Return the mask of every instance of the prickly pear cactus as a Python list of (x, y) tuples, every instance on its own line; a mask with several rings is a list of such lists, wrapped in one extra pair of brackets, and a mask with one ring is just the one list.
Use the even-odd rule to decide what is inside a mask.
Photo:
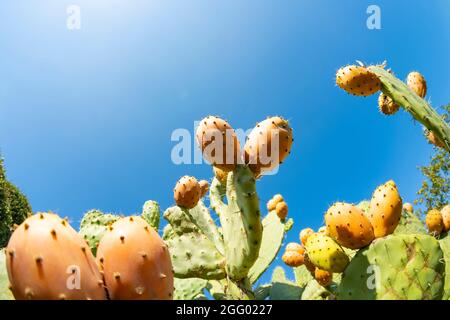
[(208, 286), (208, 281), (203, 279), (196, 278), (192, 278), (184, 279), (175, 278), (174, 283), (175, 290), (174, 293), (174, 300), (193, 300), (203, 295), (203, 290)]
[(450, 236), (447, 235), (439, 241), (440, 246), (443, 253), (445, 266), (444, 291), (442, 299), (445, 300), (449, 300), (450, 298)]
[(1, 250), (0, 251), (0, 300), (14, 300), (14, 296), (9, 288), (9, 281), (6, 266), (6, 261), (5, 250), (3, 249)]
[(402, 210), (402, 215), (399, 224), (398, 223), (396, 230), (395, 228), (394, 234), (421, 234), (426, 235), (427, 231), (423, 223), (415, 213), (408, 212), (407, 210)]
[(338, 299), (359, 299), (370, 300), (374, 299), (389, 300), (409, 300), (442, 299), (444, 287), (444, 272), (443, 255), (438, 242), (435, 238), (425, 235), (392, 235), (375, 240), (369, 247), (359, 250), (344, 272), (338, 291)]
[(149, 200), (144, 203), (141, 217), (152, 227), (157, 231), (159, 227), (160, 219), (160, 209), (159, 205), (156, 201), (150, 200)]

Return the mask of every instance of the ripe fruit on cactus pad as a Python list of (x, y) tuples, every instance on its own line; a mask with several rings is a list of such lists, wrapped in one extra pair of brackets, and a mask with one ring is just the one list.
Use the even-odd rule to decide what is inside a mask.
[(331, 285), (333, 279), (333, 275), (331, 272), (324, 270), (317, 268), (316, 267), (314, 276), (317, 282), (321, 285), (325, 287)]
[(240, 161), (240, 145), (234, 130), (226, 121), (218, 117), (212, 116), (208, 116), (200, 121), (196, 131), (196, 135), (197, 141), (202, 151), (204, 158), (214, 166), (226, 172), (232, 171)]
[(275, 210), (277, 204), (284, 201), (284, 200), (281, 194), (275, 194), (267, 203), (267, 208), (269, 212)]
[(299, 235), (300, 240), (303, 245), (306, 245), (307, 240), (310, 235), (314, 234), (314, 230), (310, 228), (306, 228), (302, 230), (301, 231)]
[(450, 230), (450, 205), (446, 205), (441, 211), (442, 219), (443, 219), (444, 229), (446, 232)]
[(97, 253), (97, 261), (104, 274), (104, 277), (111, 299), (124, 300), (147, 300), (151, 299), (162, 300), (169, 300), (173, 298), (173, 276), (171, 259), (166, 245), (155, 230), (139, 216), (124, 217), (112, 224), (100, 242)]
[(410, 213), (413, 213), (413, 207), (411, 203), (404, 203), (403, 205), (403, 209)]
[(338, 70), (336, 76), (336, 84), (341, 88), (351, 94), (359, 96), (368, 96), (373, 94), (381, 89), (381, 83), (379, 79), (376, 75), (371, 72), (365, 67), (353, 65), (349, 65)]
[(442, 148), (444, 147), (444, 144), (441, 139), (437, 137), (438, 136), (434, 134), (434, 132), (427, 129), (426, 131), (425, 129), (425, 135), (430, 144), (432, 144), (437, 147)]
[(315, 233), (308, 237), (305, 248), (310, 261), (317, 267), (327, 271), (339, 273), (343, 271), (346, 267), (349, 262), (349, 258), (339, 244), (334, 241), (331, 237), (324, 235), (320, 233)]
[(67, 222), (56, 215), (51, 213), (38, 213), (25, 220), (13, 233), (6, 249), (7, 257), (7, 270), (13, 294), (16, 299), (36, 299), (40, 300), (73, 299), (106, 299), (102, 278), (88, 245)]
[(377, 187), (373, 194), (370, 204), (370, 207), (368, 217), (374, 229), (374, 233), (376, 238), (384, 237), (394, 232), (401, 218), (402, 212), (402, 201), (396, 185), (394, 181), (390, 180), (384, 184)]
[(330, 207), (325, 215), (325, 221), (329, 234), (335, 241), (341, 245), (351, 249), (357, 249), (365, 246), (371, 243), (374, 238), (374, 232), (369, 220), (361, 209), (353, 205), (341, 202), (337, 202)]
[(277, 215), (281, 220), (285, 220), (287, 216), (288, 212), (288, 207), (286, 203), (287, 202), (282, 201), (277, 204), (275, 210)]
[(292, 242), (287, 245), (284, 253), (282, 257), (283, 262), (287, 265), (291, 267), (297, 267), (303, 264), (304, 262), (304, 257), (305, 249), (300, 244)]
[(187, 176), (183, 176), (176, 184), (174, 191), (174, 198), (177, 205), (189, 209), (194, 208), (197, 204), (201, 197), (202, 191), (201, 187), (197, 181), (195, 177)]
[(386, 115), (392, 115), (396, 113), (399, 110), (400, 106), (393, 101), (390, 97), (383, 93), (381, 93), (378, 99), (378, 104), (380, 112), (381, 112)]
[(444, 228), (444, 225), (443, 218), (440, 211), (436, 209), (432, 209), (427, 213), (426, 218), (426, 224), (430, 233), (434, 235), (440, 235)]
[(425, 79), (423, 75), (418, 72), (413, 71), (415, 72), (410, 72), (407, 77), (407, 81), (406, 82), (408, 87), (420, 97), (423, 98), (426, 96), (427, 90), (427, 84)]
[(257, 124), (255, 128), (249, 133), (244, 149), (244, 155), (245, 161), (256, 176), (259, 176), (265, 172), (270, 171), (278, 167), (290, 153), (291, 148), (293, 141), (293, 134), (292, 129), (289, 125), (288, 121), (280, 117), (271, 117)]
[(198, 182), (201, 190), (201, 198), (205, 196), (207, 193), (209, 189), (209, 184), (207, 180), (202, 180)]

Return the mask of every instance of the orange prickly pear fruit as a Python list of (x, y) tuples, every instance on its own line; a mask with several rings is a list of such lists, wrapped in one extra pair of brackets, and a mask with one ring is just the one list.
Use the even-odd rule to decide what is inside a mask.
[(443, 221), (444, 227), (444, 231), (446, 231), (446, 232), (450, 230), (450, 205), (446, 205), (441, 211), (441, 213)]
[(288, 211), (288, 207), (286, 203), (287, 202), (282, 201), (277, 204), (275, 210), (277, 214), (277, 215), (281, 220), (285, 220), (286, 216), (287, 218)]
[(225, 171), (217, 167), (213, 167), (214, 174), (217, 179), (219, 180), (222, 185), (226, 185), (227, 182), (228, 172)]
[(287, 245), (284, 253), (282, 257), (283, 262), (287, 265), (291, 267), (297, 267), (303, 264), (304, 262), (304, 255), (305, 251), (303, 247), (299, 244), (292, 242)]
[(336, 242), (345, 247), (352, 249), (357, 249), (369, 245), (374, 239), (374, 230), (369, 220), (361, 209), (353, 205), (347, 203), (337, 202), (329, 208), (325, 215), (325, 221), (329, 236), (333, 238)]
[(214, 166), (226, 172), (232, 171), (240, 161), (240, 145), (234, 130), (228, 123), (228, 122), (218, 117), (212, 116), (208, 116), (200, 121), (196, 131), (196, 138), (205, 159)]
[(314, 234), (314, 230), (310, 228), (306, 228), (302, 230), (301, 231), (299, 235), (300, 240), (303, 245), (305, 245), (309, 236), (313, 234)]
[(320, 285), (325, 287), (331, 285), (332, 283), (333, 278), (333, 274), (331, 272), (324, 270), (320, 269), (316, 267), (314, 274), (314, 276), (316, 280)]
[(366, 67), (353, 65), (349, 65), (339, 69), (336, 74), (336, 84), (341, 88), (351, 94), (358, 96), (367, 96), (371, 95), (375, 93), (381, 89), (381, 82), (378, 77), (367, 69)]
[(370, 204), (368, 215), (368, 217), (374, 229), (375, 237), (378, 238), (386, 236), (394, 232), (401, 218), (402, 210), (402, 201), (396, 185), (394, 181), (390, 180), (384, 184), (377, 187), (373, 194)]
[(247, 163), (254, 174), (258, 177), (265, 172), (271, 171), (280, 165), (290, 153), (293, 140), (293, 133), (292, 129), (289, 125), (288, 121), (280, 117), (276, 116), (277, 117), (270, 117), (265, 120), (258, 123), (248, 136), (244, 149), (244, 155), (245, 163)]
[(269, 212), (275, 210), (277, 204), (284, 201), (284, 200), (281, 194), (275, 194), (267, 203), (267, 208)]
[(413, 213), (413, 207), (411, 203), (404, 203), (403, 205), (403, 209), (408, 212), (411, 213)]
[(200, 180), (198, 183), (200, 187), (201, 193), (201, 198), (205, 196), (207, 193), (209, 189), (209, 184), (207, 180)]
[(393, 101), (390, 97), (383, 93), (381, 93), (378, 99), (378, 104), (380, 112), (381, 112), (386, 115), (392, 115), (396, 113), (399, 110), (400, 106)]
[(426, 96), (427, 90), (427, 84), (425, 79), (423, 75), (418, 72), (414, 71), (408, 74), (407, 79), (407, 86), (420, 97), (423, 98)]
[(426, 137), (430, 144), (432, 144), (437, 147), (442, 148), (444, 147), (444, 144), (441, 139), (434, 134), (434, 132), (427, 129), (425, 132)]
[(436, 236), (442, 234), (440, 233), (444, 230), (444, 226), (443, 217), (440, 211), (436, 209), (432, 209), (427, 213), (426, 218), (426, 224), (430, 233)]
[(201, 197), (202, 191), (201, 187), (197, 181), (195, 177), (187, 176), (183, 176), (176, 184), (174, 191), (174, 199), (177, 205), (189, 209), (194, 208), (197, 204)]
[(107, 299), (102, 278), (90, 249), (86, 243), (70, 225), (67, 221), (62, 219), (55, 214), (49, 213), (38, 213), (26, 219), (20, 226), (16, 228), (10, 239), (6, 250), (7, 256), (6, 265), (12, 292), (15, 298), (19, 300), (27, 299), (48, 300), (65, 299), (76, 300), (87, 299), (100, 300)]
[(111, 225), (99, 244), (97, 252), (97, 262), (103, 272), (106, 285), (111, 299), (116, 300), (169, 300), (173, 298), (174, 283), (171, 259), (166, 245), (155, 230), (143, 219), (135, 216), (120, 219)]

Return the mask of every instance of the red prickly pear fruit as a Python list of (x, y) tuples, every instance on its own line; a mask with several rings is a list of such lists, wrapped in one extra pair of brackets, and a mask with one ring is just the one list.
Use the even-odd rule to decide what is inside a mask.
[(171, 259), (166, 245), (155, 230), (143, 219), (135, 216), (120, 219), (111, 225), (99, 244), (97, 254), (97, 262), (103, 272), (106, 285), (111, 299), (116, 300), (169, 300), (173, 299), (174, 283)]
[(367, 96), (371, 95), (375, 93), (381, 89), (381, 82), (377, 76), (373, 73), (369, 71), (366, 67), (353, 65), (349, 65), (339, 69), (336, 74), (336, 84), (341, 88), (351, 94), (358, 96)]
[(174, 199), (177, 205), (184, 208), (190, 209), (195, 207), (200, 199), (202, 195), (202, 190), (200, 185), (197, 181), (195, 177), (188, 176), (184, 176), (178, 180), (174, 189)]
[(446, 231), (446, 232), (450, 230), (450, 205), (446, 205), (443, 209), (442, 207), (441, 213), (443, 221), (444, 227), (444, 231)]
[(281, 194), (275, 194), (267, 203), (267, 208), (269, 212), (274, 210), (276, 209), (276, 205), (280, 202), (284, 201), (284, 200)]
[(249, 133), (244, 149), (244, 155), (245, 163), (247, 163), (254, 174), (258, 177), (265, 172), (273, 170), (281, 164), (290, 153), (293, 140), (293, 133), (292, 129), (289, 125), (288, 121), (280, 117), (270, 117), (265, 120), (257, 124), (255, 128)]
[(209, 184), (207, 180), (200, 180), (198, 183), (200, 187), (201, 191), (201, 198), (203, 198), (207, 193), (209, 189)]
[(372, 225), (374, 230), (375, 238), (383, 237), (392, 234), (400, 221), (402, 213), (402, 201), (396, 185), (394, 181), (390, 180), (384, 184), (377, 187), (373, 194), (370, 204), (368, 215), (369, 220)]
[(284, 253), (282, 257), (283, 262), (287, 265), (291, 267), (296, 267), (301, 266), (304, 262), (304, 257), (305, 249), (300, 244), (292, 242), (287, 245)]
[(287, 202), (282, 201), (277, 204), (275, 210), (277, 215), (281, 220), (285, 220), (287, 216), (288, 212), (288, 207), (286, 203)]
[(403, 206), (403, 210), (404, 210), (410, 213), (413, 213), (413, 209), (414, 211), (412, 204), (410, 203), (404, 203)]
[(444, 226), (443, 217), (440, 211), (436, 209), (432, 209), (427, 213), (426, 218), (426, 224), (431, 235), (437, 236), (441, 234), (444, 229)]
[(390, 97), (383, 93), (381, 93), (378, 99), (378, 104), (380, 112), (384, 114), (385, 115), (392, 115), (396, 113), (399, 110), (400, 106), (393, 101)]
[(91, 251), (86, 243), (70, 225), (67, 221), (52, 213), (37, 213), (24, 221), (20, 226), (16, 228), (10, 239), (6, 250), (7, 256), (6, 261), (8, 275), (14, 297), (19, 300), (29, 299), (46, 300), (55, 300), (59, 299), (78, 300), (86, 299), (99, 300), (107, 299), (101, 274), (98, 269)]
[(331, 272), (317, 268), (316, 267), (314, 274), (314, 276), (316, 280), (320, 285), (324, 287), (328, 286), (332, 284), (333, 276), (333, 275)]
[(420, 97), (423, 98), (426, 96), (427, 90), (427, 84), (425, 79), (423, 75), (418, 72), (414, 71), (408, 74), (406, 82), (408, 87)]
[(228, 122), (218, 117), (212, 116), (208, 116), (200, 121), (196, 131), (196, 138), (205, 159), (214, 166), (226, 172), (232, 171), (240, 161), (240, 145), (234, 130), (228, 123)]
[(305, 245), (309, 236), (313, 234), (314, 234), (314, 230), (310, 228), (306, 228), (302, 230), (301, 231), (299, 235), (300, 240), (303, 245)]
[(336, 242), (345, 247), (352, 249), (358, 249), (368, 245), (374, 240), (374, 230), (368, 218), (367, 218), (362, 210), (355, 206), (347, 203), (337, 202), (330, 207), (325, 215), (325, 220), (329, 236), (333, 238)]

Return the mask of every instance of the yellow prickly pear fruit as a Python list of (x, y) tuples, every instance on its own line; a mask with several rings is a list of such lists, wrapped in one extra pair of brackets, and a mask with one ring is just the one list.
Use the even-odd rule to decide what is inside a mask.
[(337, 243), (330, 237), (324, 235), (320, 233), (316, 233), (309, 236), (305, 246), (306, 252), (310, 261), (317, 267), (321, 269), (326, 270), (331, 272), (335, 272), (339, 273), (344, 271), (349, 262), (349, 258), (344, 251), (341, 246)]
[(390, 97), (383, 93), (381, 93), (378, 99), (378, 104), (380, 112), (381, 112), (386, 115), (392, 115), (396, 113), (399, 110), (400, 106), (393, 101)]
[(16, 228), (9, 241), (6, 251), (6, 265), (13, 295), (18, 300), (28, 299), (47, 300), (65, 299), (70, 300), (79, 300), (83, 299), (102, 300), (106, 298), (102, 277), (90, 249), (86, 243), (68, 223), (55, 214), (49, 213), (38, 213), (26, 219), (20, 226)]
[(217, 167), (214, 167), (213, 165), (213, 169), (215, 177), (219, 180), (222, 185), (226, 185), (227, 181), (228, 172), (225, 171)]
[(418, 72), (414, 71), (408, 74), (406, 83), (408, 87), (420, 97), (423, 98), (426, 96), (427, 90), (427, 84), (425, 79), (423, 75)]
[(394, 181), (390, 180), (384, 184), (377, 187), (373, 194), (370, 204), (368, 215), (368, 217), (374, 229), (375, 238), (383, 237), (393, 233), (400, 220), (402, 212), (402, 201), (396, 185)]
[(301, 231), (299, 235), (300, 240), (303, 245), (305, 245), (309, 236), (313, 234), (314, 234), (314, 230), (310, 228), (306, 228), (302, 230)]
[(430, 233), (431, 234), (436, 236), (440, 235), (443, 230), (444, 230), (444, 226), (443, 217), (440, 211), (436, 209), (432, 209), (427, 213), (426, 218), (426, 224)]
[(289, 125), (288, 121), (280, 117), (271, 117), (257, 124), (255, 128), (249, 133), (244, 149), (244, 157), (245, 161), (249, 166), (252, 171), (257, 177), (264, 173), (272, 170), (278, 167), (290, 153), (293, 140), (293, 134), (292, 129)]
[(446, 206), (442, 208), (441, 213), (443, 221), (444, 227), (444, 231), (446, 231), (446, 232), (450, 230), (450, 205), (446, 205)]
[(269, 212), (275, 210), (277, 204), (280, 202), (284, 201), (284, 200), (281, 194), (275, 194), (267, 203), (267, 208)]
[(291, 267), (297, 267), (303, 264), (304, 262), (304, 255), (305, 251), (304, 248), (300, 244), (292, 242), (287, 245), (284, 253), (282, 257), (283, 262), (287, 265)]
[(381, 89), (381, 83), (379, 79), (376, 75), (371, 72), (365, 67), (353, 65), (349, 65), (339, 69), (336, 74), (336, 84), (341, 88), (351, 94), (358, 96), (367, 96), (371, 95), (375, 93)]
[(195, 177), (188, 176), (184, 176), (178, 180), (174, 189), (174, 199), (177, 205), (189, 209), (194, 208), (197, 204), (201, 197), (202, 191), (201, 187), (197, 181)]
[(403, 210), (404, 210), (410, 213), (413, 213), (413, 207), (411, 203), (404, 203), (403, 206)]
[(333, 274), (331, 272), (317, 268), (316, 267), (314, 274), (314, 276), (316, 280), (320, 285), (325, 287), (331, 285), (332, 283), (333, 278)]
[(325, 235), (329, 235), (328, 230), (326, 226), (323, 226), (319, 228), (318, 231), (318, 232), (323, 234)]
[(372, 242), (375, 236), (373, 228), (369, 220), (361, 209), (353, 205), (347, 203), (337, 202), (328, 209), (325, 215), (325, 221), (330, 238), (331, 237), (338, 243), (343, 246), (352, 249), (357, 249), (366, 246)]
[(200, 187), (201, 192), (201, 196), (200, 196), (201, 198), (205, 196), (207, 193), (209, 189), (209, 184), (207, 180), (200, 180), (198, 183)]
[(103, 273), (110, 297), (114, 300), (169, 300), (173, 298), (174, 283), (171, 259), (166, 245), (155, 230), (142, 218), (134, 216), (122, 218), (111, 225), (99, 244), (97, 252), (97, 261)]
[(234, 130), (228, 123), (228, 122), (218, 117), (212, 116), (208, 116), (200, 121), (196, 131), (196, 135), (197, 141), (202, 151), (203, 157), (214, 166), (226, 172), (232, 171), (240, 161), (240, 145)]
[(281, 220), (285, 220), (287, 216), (288, 212), (288, 207), (286, 202), (282, 201), (282, 202), (277, 203), (275, 210), (277, 215)]

